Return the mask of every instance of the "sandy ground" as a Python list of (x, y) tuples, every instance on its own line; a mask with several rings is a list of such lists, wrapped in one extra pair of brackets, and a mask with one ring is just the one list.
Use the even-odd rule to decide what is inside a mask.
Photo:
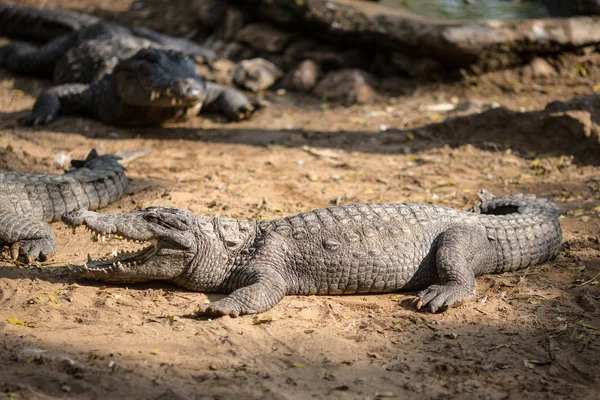
[[(15, 118), (24, 115), (48, 82), (18, 77), (0, 69), (0, 167), (19, 171), (61, 173), (53, 158), (60, 153), (82, 158), (92, 147), (104, 152), (150, 148), (153, 152), (129, 165), (130, 186), (127, 195), (104, 210), (112, 213), (152, 205), (187, 207), (199, 214), (256, 219), (277, 217), (335, 204), (362, 202), (427, 202), (460, 208), (471, 206), (480, 187), (499, 194), (515, 192), (535, 193), (555, 201), (563, 213), (564, 244), (557, 260), (514, 273), (480, 277), (475, 299), (438, 315), (414, 310), (414, 293), (362, 296), (288, 297), (265, 315), (210, 320), (194, 319), (193, 312), (199, 303), (220, 298), (161, 284), (107, 286), (70, 277), (65, 266), (83, 261), (86, 254), (103, 255), (121, 243), (94, 244), (82, 230), (75, 235), (61, 223), (53, 224), (58, 244), (57, 256), (38, 266), (17, 266), (6, 261), (0, 263), (0, 398), (18, 399), (45, 398), (264, 399), (499, 398), (598, 398), (600, 377), (600, 242), (600, 154), (597, 142), (556, 126), (538, 126), (536, 114), (518, 112), (542, 109), (547, 102), (591, 93), (600, 80), (597, 52), (555, 60), (561, 76), (532, 81), (525, 70), (505, 71), (448, 84), (422, 85), (409, 97), (382, 96), (376, 104), (344, 108), (296, 94), (264, 94), (272, 105), (247, 122), (231, 124), (212, 116), (157, 129), (124, 129), (81, 118), (62, 118), (44, 129), (15, 126)], [(148, 17), (148, 25), (174, 34), (194, 27), (189, 15), (178, 21), (184, 2), (148, 1), (142, 11), (129, 11), (130, 1), (62, 1), (43, 4), (93, 12), (135, 22)], [(425, 111), (423, 106), (453, 101), (495, 102), (508, 109), (461, 117), (454, 113)]]

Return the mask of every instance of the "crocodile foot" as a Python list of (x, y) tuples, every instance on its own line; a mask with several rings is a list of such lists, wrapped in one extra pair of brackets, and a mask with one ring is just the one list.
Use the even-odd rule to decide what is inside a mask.
[(254, 104), (250, 103), (246, 103), (238, 107), (233, 108), (225, 111), (226, 116), (232, 121), (242, 121), (248, 119), (253, 115), (257, 108)]
[(225, 298), (214, 303), (201, 305), (196, 312), (198, 315), (202, 315), (216, 317), (220, 317), (228, 315), (234, 318), (239, 316), (241, 312), (237, 306)]
[(10, 248), (11, 256), (15, 260), (19, 258), (19, 255), (23, 256), (29, 264), (36, 260), (45, 261), (48, 257), (56, 252), (56, 242), (51, 238), (42, 238), (40, 239), (31, 239), (21, 240), (12, 244)]
[(17, 122), (21, 125), (28, 126), (36, 126), (47, 125), (55, 119), (55, 115), (37, 115), (31, 114), (21, 118), (19, 118)]
[(418, 293), (416, 308), (419, 309), (427, 305), (432, 314), (439, 310), (444, 311), (449, 307), (462, 302), (472, 297), (473, 295), (473, 291), (459, 284), (446, 284), (444, 285), (432, 285)]

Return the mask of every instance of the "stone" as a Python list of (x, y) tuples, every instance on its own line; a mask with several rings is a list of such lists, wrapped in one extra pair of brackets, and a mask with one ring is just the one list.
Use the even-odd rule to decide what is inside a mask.
[(233, 78), (234, 82), (238, 85), (256, 92), (267, 89), (273, 85), (277, 80), (283, 76), (283, 72), (279, 68), (269, 61), (262, 58), (255, 58), (253, 59), (240, 61), (234, 71)]
[(283, 81), (283, 86), (286, 88), (299, 91), (309, 91), (313, 89), (317, 83), (320, 73), (320, 67), (314, 60), (305, 60), (288, 72)]
[(264, 51), (273, 53), (277, 53), (283, 51), (291, 36), (290, 34), (265, 23), (249, 24), (237, 33), (236, 38), (239, 41), (247, 44), (259, 51)]
[(246, 24), (246, 19), (245, 14), (241, 11), (230, 6), (225, 13), (224, 22), (224, 38), (227, 40), (231, 40), (235, 38), (237, 34), (241, 31)]
[(215, 82), (224, 85), (231, 86), (233, 82), (233, 73), (236, 67), (235, 63), (229, 60), (225, 59), (220, 59), (208, 65), (197, 65), (196, 69), (199, 75), (204, 79), (208, 81)]
[(229, 59), (234, 60), (242, 60), (256, 57), (256, 52), (251, 48), (241, 43), (237, 42), (231, 42), (226, 44), (222, 52), (222, 56)]
[(408, 95), (414, 92), (416, 88), (416, 84), (414, 79), (404, 77), (396, 76), (390, 76), (381, 79), (379, 86), (381, 89), (394, 95)]
[(315, 40), (302, 38), (304, 39), (291, 40), (285, 49), (284, 54), (284, 61), (289, 67), (293, 66), (302, 61), (306, 59), (306, 53), (313, 50), (317, 48), (319, 44)]
[(376, 93), (373, 87), (375, 79), (371, 75), (364, 71), (356, 69), (341, 69), (341, 70), (330, 72), (320, 81), (314, 90), (314, 93), (321, 98), (331, 101), (336, 101), (348, 105), (359, 103), (366, 103), (371, 101), (375, 98)]
[(221, 25), (225, 17), (225, 14), (227, 10), (227, 5), (225, 2), (218, 0), (194, 0), (191, 5), (192, 10), (194, 10), (200, 23), (207, 28), (214, 29)]
[(430, 58), (412, 58), (400, 53), (392, 53), (390, 59), (391, 64), (403, 73), (415, 78), (426, 79), (430, 79), (443, 72), (443, 67), (436, 61)]
[[(256, 17), (287, 30), (294, 30), (299, 34), (310, 34), (321, 42), (330, 44), (349, 43), (355, 48), (361, 48), (369, 51), (400, 52), (413, 54), (416, 58), (431, 58), (448, 69), (457, 69), (476, 66), (484, 72), (490, 69), (502, 69), (508, 66), (522, 65), (524, 60), (534, 56), (542, 56), (585, 46), (594, 45), (600, 41), (599, 16), (586, 17), (510, 20), (449, 21), (437, 20), (391, 9), (382, 4), (362, 1), (322, 0), (301, 1), (279, 0), (228, 0), (233, 4), (251, 13)], [(565, 3), (598, 3), (598, 0), (553, 0)]]
[(556, 75), (556, 71), (544, 58), (536, 57), (531, 61), (530, 65), (532, 77), (537, 78), (543, 78), (552, 76)]

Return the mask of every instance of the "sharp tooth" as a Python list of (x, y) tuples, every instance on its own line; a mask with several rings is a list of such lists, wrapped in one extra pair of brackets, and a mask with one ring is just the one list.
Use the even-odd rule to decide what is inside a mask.
[(100, 240), (101, 238), (102, 243), (105, 243), (106, 237), (104, 235), (100, 235)]
[(89, 269), (87, 263), (84, 263), (83, 267), (86, 271), (87, 270)]
[(90, 254), (88, 254), (87, 257), (87, 262), (92, 262), (93, 260)]
[(76, 233), (76, 227), (72, 227), (72, 234), (75, 235)]

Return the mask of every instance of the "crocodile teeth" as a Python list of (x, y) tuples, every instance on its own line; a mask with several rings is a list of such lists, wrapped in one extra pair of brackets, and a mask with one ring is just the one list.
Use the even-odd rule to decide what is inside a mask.
[(93, 260), (90, 254), (88, 254), (87, 257), (87, 262), (92, 262)]
[(72, 227), (72, 234), (75, 235), (76, 233), (76, 227)]

